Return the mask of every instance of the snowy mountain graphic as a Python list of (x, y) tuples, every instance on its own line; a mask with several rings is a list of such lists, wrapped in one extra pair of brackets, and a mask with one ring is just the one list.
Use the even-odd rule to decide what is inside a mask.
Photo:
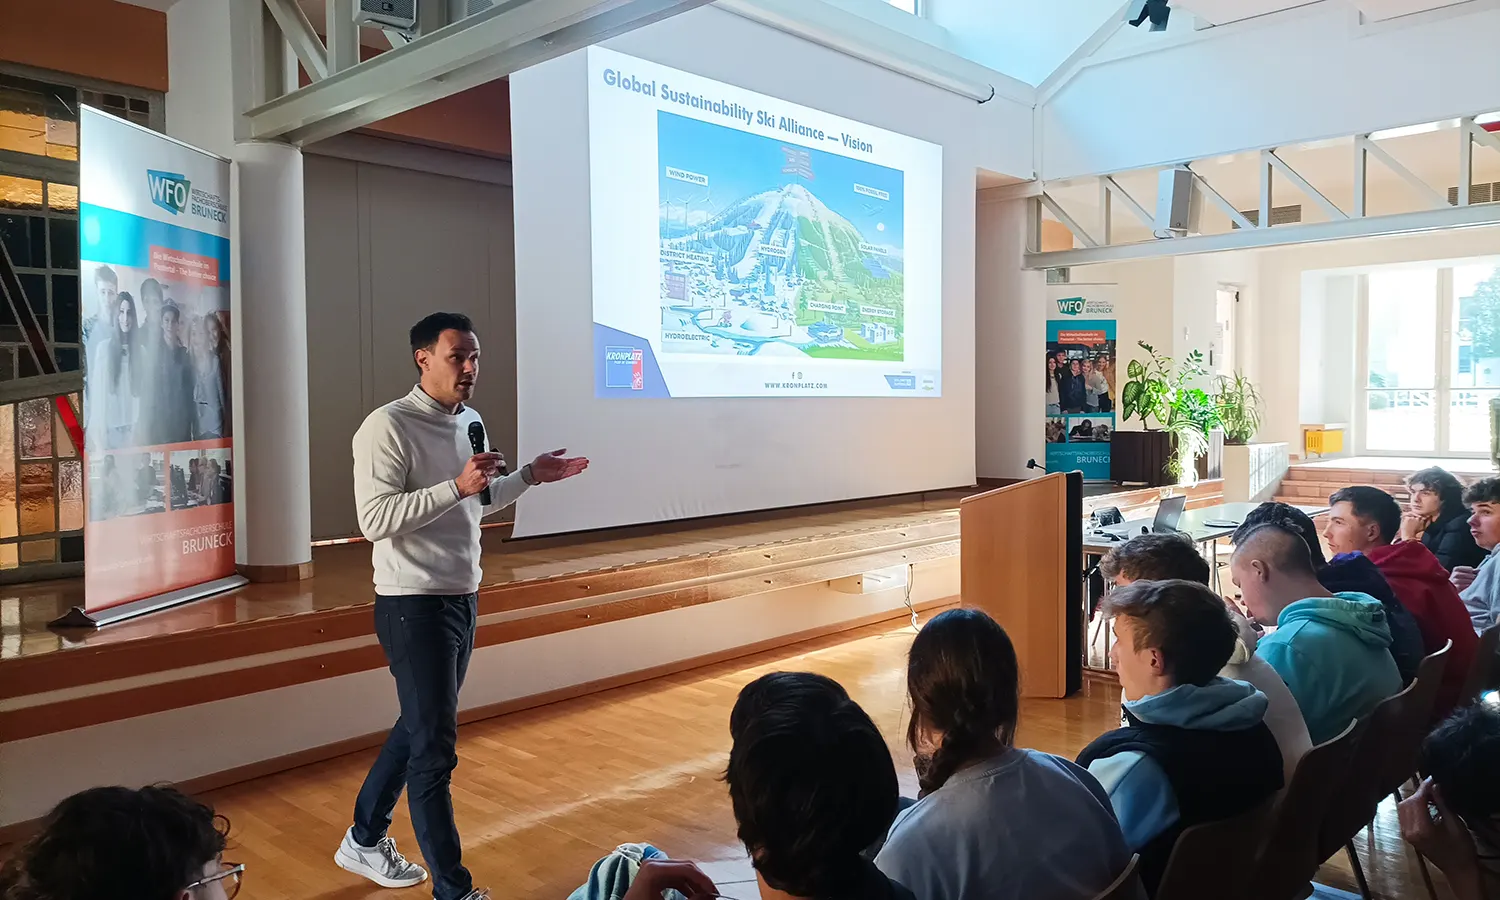
[(805, 279), (843, 281), (859, 284), (887, 278), (902, 271), (899, 249), (885, 246), (874, 249), (854, 225), (830, 208), (802, 184), (789, 184), (737, 201), (707, 221), (687, 227), (668, 205), (662, 212), (662, 248), (712, 256), (717, 266), (738, 282), (765, 272), (800, 276)]

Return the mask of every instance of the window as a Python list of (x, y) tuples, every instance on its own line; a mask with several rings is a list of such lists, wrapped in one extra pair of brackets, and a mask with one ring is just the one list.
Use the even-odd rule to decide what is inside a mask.
[(920, 0), (885, 0), (892, 6), (914, 15), (918, 15), (920, 7), (919, 4)]
[(1436, 453), (1457, 456), (1488, 456), (1490, 445), (1490, 402), (1500, 397), (1500, 263), (1487, 262), (1454, 266), (1378, 271), (1364, 276), (1363, 402), (1359, 405), (1361, 451), (1373, 453)]
[(163, 128), (161, 95), (79, 80), (0, 64), (0, 267), (0, 582), (58, 575), (60, 567), (76, 567), (83, 561), (84, 487), (79, 443), (84, 411), (79, 407), (88, 323), (80, 320), (80, 286), (78, 222), (78, 108), (83, 102), (147, 127)]

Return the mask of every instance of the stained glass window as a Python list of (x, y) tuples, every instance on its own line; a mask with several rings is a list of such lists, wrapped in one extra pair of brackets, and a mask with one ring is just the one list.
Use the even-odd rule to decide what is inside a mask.
[(0, 249), (0, 334), (0, 579), (53, 576), (83, 560), (84, 492), (83, 459), (73, 435), (82, 419), (80, 397), (85, 360), (80, 310), (78, 157), (80, 105), (87, 104), (147, 127), (164, 130), (162, 95), (0, 63)]

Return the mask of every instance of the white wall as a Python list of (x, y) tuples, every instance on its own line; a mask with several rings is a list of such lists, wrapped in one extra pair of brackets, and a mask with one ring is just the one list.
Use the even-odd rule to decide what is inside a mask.
[(436, 311), (462, 312), (474, 319), (482, 350), (481, 377), (472, 403), (484, 418), (490, 441), (514, 461), (516, 448), (514, 248), (510, 189), (503, 185), (308, 153), (305, 157), (309, 391), (312, 523), (314, 539), (357, 534), (349, 447), (353, 434), (370, 410), (405, 394), (416, 381), (407, 331), (419, 318)]
[(1033, 391), (1026, 389), (1038, 382), (1038, 367), (1029, 363), (1040, 358), (1045, 346), (1046, 292), (1044, 272), (1023, 270), (1020, 266), (1029, 215), (1026, 200), (985, 201), (986, 192), (981, 191), (976, 224), (975, 325), (972, 337), (976, 344), (975, 375), (976, 471), (981, 478), (1021, 478), (1026, 474), (1025, 463), (1028, 458), (1044, 459), (1045, 439)]
[(1479, 51), (1500, 37), (1500, 6), (1477, 1), (1384, 23), (1357, 26), (1353, 6), (1341, 0), (1327, 0), (1310, 6), (1174, 37), (1167, 34), (1154, 44), (1141, 35), (1121, 33), (1112, 43), (1130, 48), (1127, 56), (1106, 45), (1039, 107), (1039, 171), (1044, 179), (1052, 180), (1197, 159), (1249, 149), (1421, 123), (1500, 109), (1500, 54)]

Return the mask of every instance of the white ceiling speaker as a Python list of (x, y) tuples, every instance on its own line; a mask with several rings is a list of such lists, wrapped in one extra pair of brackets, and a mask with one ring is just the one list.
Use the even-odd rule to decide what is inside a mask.
[(417, 22), (417, 0), (360, 0), (355, 15), (355, 23), (362, 27), (375, 27), (408, 31), (415, 29)]

